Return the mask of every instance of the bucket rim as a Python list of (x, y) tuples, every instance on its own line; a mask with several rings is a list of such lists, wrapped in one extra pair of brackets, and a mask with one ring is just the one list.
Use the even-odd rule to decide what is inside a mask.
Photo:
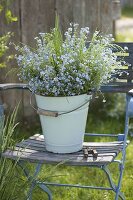
[(88, 93), (85, 93), (77, 95), (73, 95), (67, 96), (69, 95), (65, 96), (49, 96), (36, 93), (34, 93), (35, 95), (43, 97), (52, 98), (64, 98), (62, 97), (68, 98), (81, 96), (85, 95), (92, 96), (93, 92), (93, 91), (90, 90)]

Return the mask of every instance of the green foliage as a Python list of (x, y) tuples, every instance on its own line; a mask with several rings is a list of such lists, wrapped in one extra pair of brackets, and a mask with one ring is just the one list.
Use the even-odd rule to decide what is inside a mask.
[(133, 7), (131, 7), (125, 6), (122, 10), (122, 17), (131, 18), (133, 18)]
[[(15, 121), (18, 108), (16, 108), (10, 116), (11, 117), (7, 117), (4, 127), (0, 131), (0, 145), (1, 143), (0, 148), (0, 199), (3, 200), (14, 200), (25, 199), (24, 194), (25, 183), (26, 182), (22, 181), (23, 177), (20, 171), (16, 167), (17, 161), (14, 161), (14, 162), (6, 158), (2, 157), (2, 153), (7, 149), (13, 149), (15, 141), (14, 142), (13, 135), (14, 135), (17, 124)], [(23, 196), (23, 198), (20, 197)], [(23, 189), (23, 193), (22, 191)]]
[(7, 117), (5, 124), (2, 130), (1, 131), (1, 143), (2, 145), (0, 147), (0, 152), (4, 152), (7, 148), (11, 148), (14, 142), (13, 137), (14, 132), (16, 127), (18, 124), (15, 124), (16, 116), (18, 108), (16, 108), (13, 112), (10, 117)]
[(61, 55), (61, 51), (63, 50), (62, 47), (63, 40), (61, 31), (59, 25), (59, 21), (58, 16), (56, 16), (55, 25), (55, 29), (53, 29), (53, 33), (50, 37), (53, 41), (53, 47), (55, 50), (56, 55), (59, 56)]
[(116, 42), (132, 42), (133, 40), (133, 32), (131, 31), (127, 28), (128, 29), (126, 29), (120, 33), (117, 33), (116, 36)]
[(107, 118), (110, 118), (110, 120), (114, 118), (117, 120), (123, 119), (124, 114), (125, 110), (125, 94), (115, 94), (107, 93), (109, 94), (104, 94), (104, 96), (99, 94), (98, 96), (94, 97), (90, 104), (89, 111), (90, 115), (98, 119), (99, 118), (103, 120)]
[(10, 5), (12, 2), (12, 0), (1, 0), (0, 5), (0, 14), (3, 14), (4, 13), (7, 24), (8, 23), (16, 22), (17, 21), (17, 17), (13, 16), (13, 14), (11, 10), (10, 9)]
[(12, 14), (11, 10), (7, 9), (5, 15), (7, 22), (7, 23), (16, 22), (17, 21), (17, 17), (14, 17)]
[[(132, 24), (131, 26), (127, 26), (128, 21), (125, 21), (125, 28), (124, 30), (124, 26), (122, 30), (116, 30), (116, 42), (131, 42), (133, 41), (133, 37)], [(124, 23), (124, 20), (129, 20), (127, 19), (125, 18), (129, 18), (130, 22), (133, 17), (133, 7), (124, 7), (122, 10), (122, 19)]]
[[(6, 67), (7, 63), (12, 59), (13, 59), (14, 56), (12, 55), (6, 55), (6, 54), (9, 49), (9, 45), (8, 47), (9, 40), (12, 34), (10, 32), (1, 36), (0, 37), (0, 68)], [(6, 22), (9, 24), (10, 23), (15, 22), (17, 21), (17, 17), (14, 17), (11, 10), (9, 9), (11, 8), (9, 8), (12, 1), (10, 0), (1, 0), (0, 3), (0, 18), (2, 14), (3, 16), (4, 14)]]
[(16, 58), (20, 68), (20, 72), (19, 76), (21, 80), (27, 81), (32, 92), (43, 95), (48, 96), (73, 96), (82, 94), (86, 93), (90, 90), (98, 90), (100, 86), (107, 83), (112, 79), (111, 75), (116, 73), (115, 69), (121, 68), (121, 61), (118, 61), (117, 56), (114, 52), (114, 49), (119, 51), (123, 50), (118, 46), (112, 43), (114, 40), (111, 35), (102, 35), (97, 31), (94, 32), (92, 39), (89, 44), (88, 49), (86, 45), (87, 45), (89, 34), (89, 28), (87, 27), (79, 29), (79, 25), (74, 23), (70, 23), (70, 26), (67, 30), (64, 35), (64, 42), (59, 26), (58, 18), (56, 18), (55, 28), (49, 33), (40, 33), (38, 37), (35, 38), (36, 42), (36, 47), (34, 50), (26, 45), (19, 46), (15, 46), (15, 47), (19, 54)]
[[(9, 49), (9, 45), (8, 47), (9, 40), (12, 34), (10, 32), (5, 35), (1, 37), (0, 38), (0, 58), (1, 62), (0, 63), (0, 68), (6, 67), (7, 63), (12, 59), (13, 59), (14, 56), (12, 55), (6, 55), (6, 54)], [(2, 59), (5, 60), (3, 62)], [(3, 58), (4, 57), (4, 59)]]
[(3, 7), (0, 3), (0, 14), (2, 12), (3, 8)]

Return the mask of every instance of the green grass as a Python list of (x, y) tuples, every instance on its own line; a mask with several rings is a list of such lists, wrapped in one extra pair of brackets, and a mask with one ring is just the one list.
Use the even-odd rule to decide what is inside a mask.
[(124, 7), (122, 10), (122, 17), (125, 18), (133, 18), (133, 7)]
[[(116, 30), (116, 42), (132, 42), (133, 40), (133, 28), (131, 27), (125, 27), (125, 30)], [(133, 7), (126, 7), (122, 9), (122, 19), (125, 20), (128, 18), (132, 19), (133, 17)]]
[(128, 30), (126, 30), (122, 33), (117, 33), (116, 36), (116, 42), (133, 42), (133, 33)]
[[(5, 120), (5, 125), (4, 122), (3, 124), (4, 120), (1, 116), (0, 120), (1, 124), (0, 131), (0, 200), (12, 200), (21, 199), (21, 196), (23, 200), (24, 200), (25, 197), (24, 188), (26, 189), (27, 187), (26, 182), (24, 175), (23, 177), (23, 173), (18, 170), (17, 169), (16, 164), (17, 166), (17, 161), (13, 161), (4, 157), (3, 158), (1, 153), (5, 151), (8, 148), (13, 148), (16, 142), (14, 139), (15, 130), (17, 125), (16, 120), (15, 122), (17, 111), (17, 107), (8, 118)], [(21, 180), (25, 180), (25, 181), (23, 181)]]

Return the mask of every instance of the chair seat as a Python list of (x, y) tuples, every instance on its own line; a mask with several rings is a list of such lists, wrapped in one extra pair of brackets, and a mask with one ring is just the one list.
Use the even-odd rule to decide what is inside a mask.
[(62, 162), (67, 165), (89, 166), (100, 166), (105, 165), (111, 163), (122, 149), (123, 147), (123, 141), (107, 142), (84, 142), (83, 144), (83, 148), (91, 148), (96, 150), (99, 156), (95, 157), (91, 154), (88, 154), (88, 157), (85, 157), (84, 154), (83, 150), (74, 153), (64, 154), (59, 154), (48, 152), (45, 147), (44, 139), (44, 135), (37, 134), (35, 135), (30, 137), (30, 138), (19, 143), (16, 146), (13, 150), (8, 149), (2, 154), (4, 158), (5, 157), (10, 158), (16, 160), (23, 160), (31, 162), (38, 163), (56, 164)]

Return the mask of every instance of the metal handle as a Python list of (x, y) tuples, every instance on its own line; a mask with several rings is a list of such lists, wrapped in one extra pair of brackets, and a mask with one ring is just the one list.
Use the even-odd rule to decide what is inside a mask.
[(69, 111), (64, 112), (60, 113), (57, 111), (46, 110), (41, 108), (35, 108), (32, 103), (32, 99), (33, 93), (32, 94), (30, 97), (30, 104), (32, 107), (37, 113), (37, 114), (47, 116), (53, 117), (57, 117), (61, 115), (68, 114), (77, 110), (87, 104), (90, 100), (90, 99), (85, 102), (81, 105)]

